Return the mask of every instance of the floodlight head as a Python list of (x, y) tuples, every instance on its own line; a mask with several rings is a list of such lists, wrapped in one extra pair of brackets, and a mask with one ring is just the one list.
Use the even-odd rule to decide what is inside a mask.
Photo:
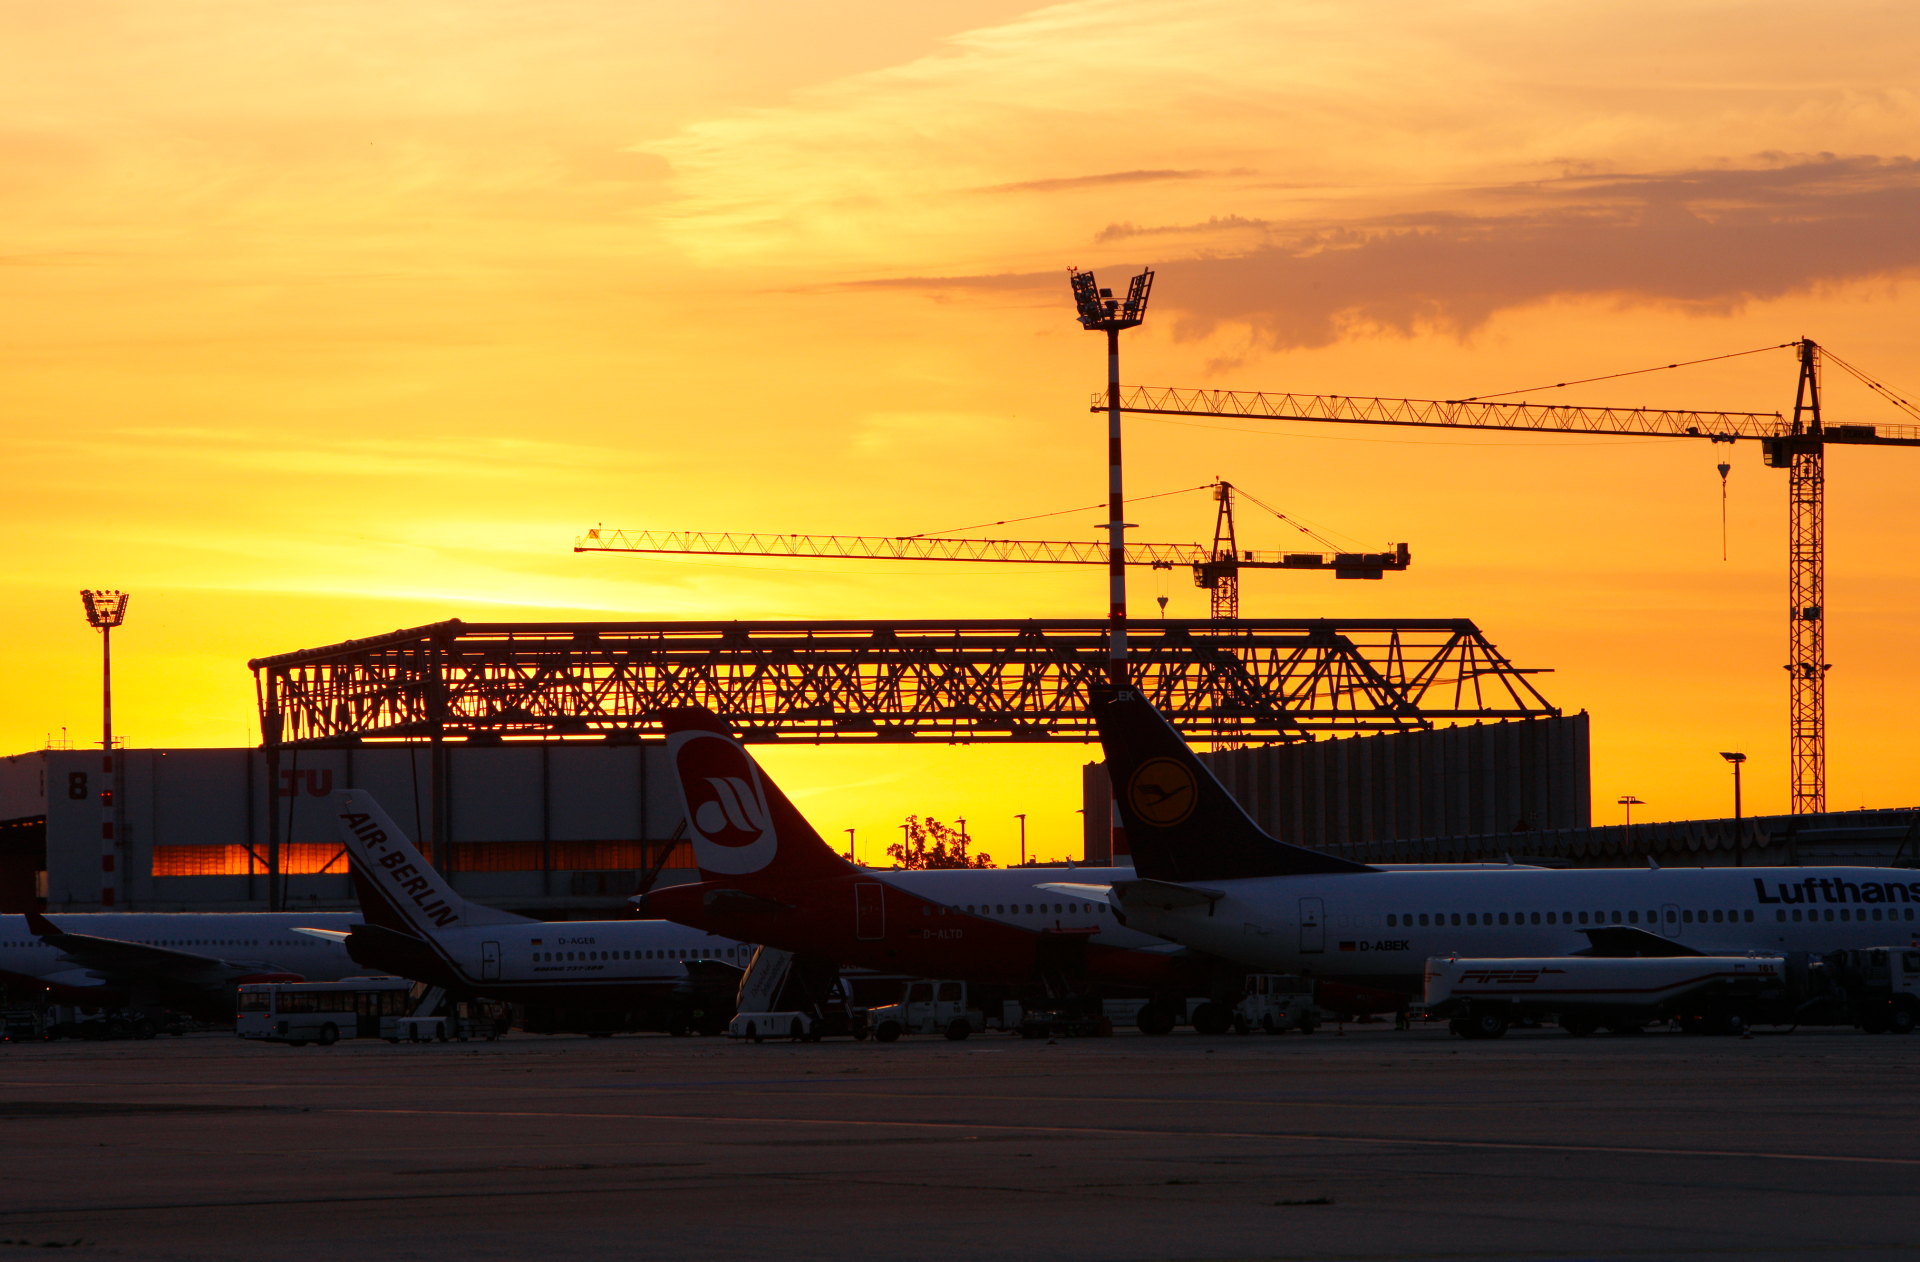
[(1091, 330), (1099, 329), (1105, 316), (1101, 301), (1101, 293), (1092, 273), (1069, 268), (1070, 283), (1076, 304), (1078, 317), (1084, 328)]
[(1092, 273), (1070, 267), (1069, 276), (1079, 319), (1085, 329), (1092, 331), (1116, 331), (1134, 327), (1142, 323), (1153, 274), (1150, 268), (1132, 279), (1124, 304), (1113, 296), (1113, 290), (1099, 287)]
[(1645, 804), (1642, 800), (1633, 795), (1624, 795), (1617, 800), (1617, 804), (1624, 805), (1641, 805)]
[(120, 626), (124, 621), (129, 595), (118, 591), (105, 591), (83, 590), (81, 594), (89, 625), (102, 630)]
[(1748, 758), (1743, 752), (1728, 752), (1722, 751), (1719, 756), (1731, 763), (1738, 764), (1743, 763)]
[(1150, 268), (1133, 278), (1130, 283), (1127, 297), (1121, 311), (1121, 317), (1129, 326), (1135, 326), (1143, 322), (1146, 307), (1154, 273)]

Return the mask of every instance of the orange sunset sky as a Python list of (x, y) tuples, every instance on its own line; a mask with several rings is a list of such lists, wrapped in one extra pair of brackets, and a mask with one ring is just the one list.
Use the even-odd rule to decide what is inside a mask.
[[(116, 646), (119, 731), (131, 745), (233, 745), (256, 741), (247, 658), (443, 619), (1101, 616), (1100, 570), (574, 555), (586, 526), (903, 534), (1071, 508), (1104, 498), (1101, 342), (1074, 323), (1063, 269), (1092, 266), (1111, 285), (1148, 263), (1159, 275), (1148, 325), (1125, 337), (1127, 382), (1458, 398), (1814, 337), (1911, 398), (1919, 394), (1920, 24), (1909, 4), (1606, 0), (1568, 6), (1506, 0), (1083, 0), (1079, 2), (512, 0), (8, 0), (0, 49), (0, 315), (7, 345), (0, 753), (97, 738), (97, 637), (83, 625), (77, 589), (120, 586), (135, 596)], [(1748, 752), (1748, 810), (1786, 809), (1785, 480), (1748, 445), (1171, 422), (1128, 420), (1129, 490), (1149, 494), (1226, 477), (1347, 544), (1411, 543), (1416, 568), (1374, 584), (1256, 572), (1242, 590), (1248, 616), (1473, 617), (1561, 708), (1593, 713), (1596, 820), (1636, 793), (1642, 820), (1730, 814), (1724, 748)], [(1920, 543), (1910, 509), (1920, 450), (1838, 450), (1828, 460), (1829, 804), (1911, 805)], [(972, 747), (915, 751), (828, 747), (771, 751), (766, 761), (829, 838), (856, 826), (864, 858), (911, 812), (966, 817), (981, 847), (1011, 859), (1014, 811), (1028, 812), (1036, 854), (1077, 853), (1081, 748)], [(1546, 395), (1552, 400), (1773, 411), (1792, 405), (1790, 352)], [(1197, 540), (1211, 509), (1197, 494), (1139, 505), (1140, 539)], [(1184, 577), (1136, 573), (1134, 609), (1201, 617), (1205, 599)], [(1909, 419), (1831, 370), (1829, 421)], [(1040, 537), (1094, 538), (1095, 511), (1020, 528)], [(1249, 512), (1243, 546), (1293, 545), (1291, 529)], [(1728, 559), (1721, 561), (1719, 460), (1730, 458)]]

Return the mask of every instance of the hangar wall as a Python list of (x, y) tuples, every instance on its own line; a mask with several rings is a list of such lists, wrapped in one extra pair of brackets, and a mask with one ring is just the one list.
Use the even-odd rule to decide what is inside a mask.
[[(122, 786), (118, 808), (122, 910), (255, 910), (267, 904), (268, 812), (277, 811), (289, 908), (350, 909), (354, 906), (330, 804), (334, 790), (352, 787), (371, 791), (397, 823), (419, 841), (443, 835), (447, 853), (432, 856), (462, 892), (483, 902), (538, 914), (619, 914), (645, 868), (665, 862), (664, 881), (691, 876), (677, 789), (669, 780), (663, 742), (608, 745), (446, 746), (445, 826), (434, 829), (430, 745), (288, 751), (270, 793), (265, 755), (255, 748), (121, 750)], [(39, 892), (49, 910), (98, 910), (101, 879), (98, 751), (44, 750), (0, 759), (0, 827), (44, 838), (45, 866)]]
[[(1589, 720), (1584, 714), (1205, 752), (1199, 758), (1265, 830), (1288, 842), (1318, 848), (1406, 839), (1587, 827), (1590, 821)], [(1110, 793), (1102, 765), (1088, 766), (1083, 785), (1088, 863), (1109, 861)]]

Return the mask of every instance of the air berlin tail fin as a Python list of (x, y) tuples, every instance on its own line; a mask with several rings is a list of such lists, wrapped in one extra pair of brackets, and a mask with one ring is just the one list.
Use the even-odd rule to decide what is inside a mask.
[(419, 937), (430, 937), (444, 930), (477, 925), (521, 923), (529, 918), (471, 903), (457, 894), (444, 876), (429, 864), (368, 792), (349, 789), (334, 795), (341, 839), (346, 848), (363, 915), (369, 924)]
[(852, 874), (858, 870), (835, 852), (766, 775), (722, 719), (704, 707), (667, 710), (662, 717), (698, 865), (704, 878), (729, 882), (809, 880)]
[(1283, 842), (1264, 832), (1194, 756), (1182, 737), (1152, 705), (1129, 689), (1095, 697), (1093, 707), (1115, 800), (1140, 877), (1175, 882), (1208, 881), (1243, 877), (1370, 872), (1376, 870), (1366, 865)]

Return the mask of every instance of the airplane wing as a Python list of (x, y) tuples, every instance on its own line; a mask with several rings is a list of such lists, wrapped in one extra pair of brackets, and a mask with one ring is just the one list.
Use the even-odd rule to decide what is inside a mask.
[(65, 932), (39, 913), (28, 912), (29, 928), (46, 944), (59, 950), (69, 963), (109, 976), (135, 974), (145, 979), (180, 981), (213, 981), (230, 966), (228, 961), (204, 954), (95, 935)]

